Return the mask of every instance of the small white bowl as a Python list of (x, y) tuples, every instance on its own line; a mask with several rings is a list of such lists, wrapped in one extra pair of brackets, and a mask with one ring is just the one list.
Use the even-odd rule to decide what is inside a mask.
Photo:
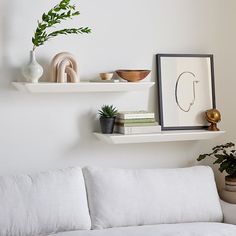
[(103, 80), (111, 80), (113, 76), (113, 73), (100, 73), (100, 78)]

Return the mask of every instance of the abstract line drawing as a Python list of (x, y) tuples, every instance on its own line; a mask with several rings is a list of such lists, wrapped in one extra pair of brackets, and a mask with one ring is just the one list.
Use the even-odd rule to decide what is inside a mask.
[(216, 107), (215, 96), (214, 65), (214, 59), (212, 54), (156, 54), (157, 64), (157, 80), (158, 98), (159, 120), (163, 131), (172, 130), (194, 130), (205, 129), (208, 127), (208, 123), (205, 117), (205, 111)]
[[(196, 84), (200, 82), (200, 81), (196, 79), (196, 75), (192, 72), (188, 71), (183, 71), (178, 77), (175, 86), (175, 99), (176, 103), (180, 110), (181, 110), (186, 113), (190, 111), (196, 100)], [(186, 74), (190, 75), (189, 79), (192, 79), (192, 83), (193, 97), (192, 101), (190, 102), (188, 107), (182, 107), (184, 106), (180, 104), (178, 96), (178, 90), (179, 82), (183, 79)]]

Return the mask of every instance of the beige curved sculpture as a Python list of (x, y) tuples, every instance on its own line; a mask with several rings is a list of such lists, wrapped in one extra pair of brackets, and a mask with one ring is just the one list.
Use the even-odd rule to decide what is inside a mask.
[(70, 82), (72, 83), (76, 83), (80, 81), (78, 74), (78, 67), (77, 62), (75, 58), (75, 56), (70, 53), (66, 52), (61, 52), (63, 53), (56, 54), (51, 63), (50, 69), (51, 73), (50, 80), (51, 82), (64, 83)]

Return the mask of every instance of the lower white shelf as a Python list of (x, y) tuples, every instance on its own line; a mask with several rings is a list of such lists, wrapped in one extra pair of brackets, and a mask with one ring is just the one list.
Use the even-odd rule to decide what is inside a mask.
[(204, 140), (211, 139), (221, 135), (225, 133), (225, 131), (215, 131), (215, 132), (203, 130), (197, 130), (191, 131), (193, 130), (189, 131), (164, 131), (160, 133), (150, 134), (137, 134), (133, 135), (113, 134), (104, 134), (95, 132), (94, 135), (100, 140), (107, 143), (114, 144), (121, 144), (138, 143), (142, 143), (163, 142), (172, 142), (183, 141)]

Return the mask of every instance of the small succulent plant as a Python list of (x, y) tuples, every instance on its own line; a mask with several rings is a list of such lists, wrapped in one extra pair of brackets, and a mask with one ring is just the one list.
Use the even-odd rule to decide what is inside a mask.
[(117, 116), (118, 110), (112, 105), (103, 105), (99, 111), (98, 112), (100, 116), (100, 117), (109, 118), (113, 118)]
[(225, 171), (229, 176), (233, 176), (236, 177), (236, 155), (235, 144), (231, 142), (230, 142), (223, 145), (219, 145), (213, 148), (211, 153), (207, 154), (201, 154), (198, 158), (197, 160), (200, 161), (206, 158), (207, 157), (211, 157), (215, 159), (214, 163), (212, 164), (218, 164), (220, 165), (219, 170), (220, 172), (224, 172)]

